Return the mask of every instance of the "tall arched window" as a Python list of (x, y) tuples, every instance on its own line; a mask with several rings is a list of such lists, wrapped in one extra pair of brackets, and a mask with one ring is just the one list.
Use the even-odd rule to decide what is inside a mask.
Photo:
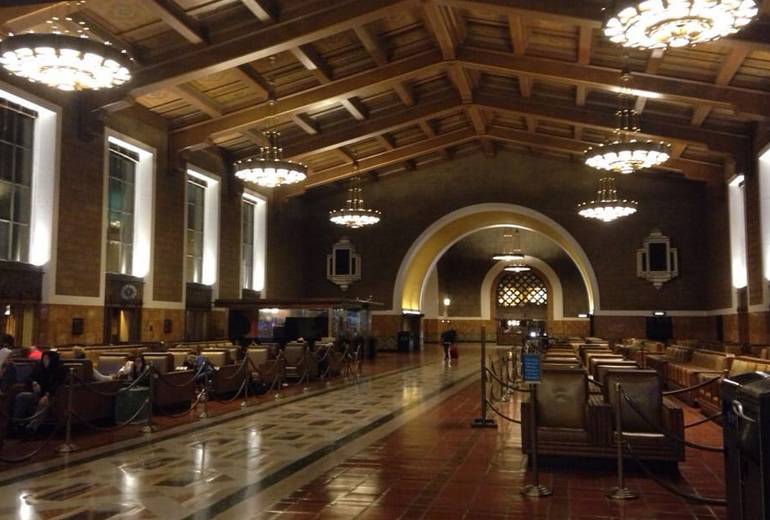
[(548, 298), (548, 291), (546, 286), (542, 279), (532, 272), (528, 271), (529, 272), (509, 273), (502, 277), (498, 285), (496, 295), (496, 303), (498, 307), (523, 307), (529, 305), (546, 306)]

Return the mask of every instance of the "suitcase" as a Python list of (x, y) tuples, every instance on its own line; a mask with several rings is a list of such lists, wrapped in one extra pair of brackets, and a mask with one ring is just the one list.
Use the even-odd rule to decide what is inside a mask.
[(449, 349), (449, 354), (451, 359), (458, 359), (459, 353), (456, 345), (451, 345)]
[[(149, 394), (149, 389), (146, 387), (137, 386), (130, 389), (121, 389), (116, 396), (115, 407), (115, 423), (120, 424), (125, 423), (133, 417), (144, 403)], [(133, 419), (132, 424), (142, 423), (146, 421), (149, 410), (149, 406), (145, 406), (143, 410)]]

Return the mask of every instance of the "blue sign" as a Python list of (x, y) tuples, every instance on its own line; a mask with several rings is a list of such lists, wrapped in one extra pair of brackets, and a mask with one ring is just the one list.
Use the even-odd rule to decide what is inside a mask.
[(539, 383), (541, 380), (542, 365), (541, 367), (541, 354), (537, 353), (522, 353), (522, 374), (525, 383)]

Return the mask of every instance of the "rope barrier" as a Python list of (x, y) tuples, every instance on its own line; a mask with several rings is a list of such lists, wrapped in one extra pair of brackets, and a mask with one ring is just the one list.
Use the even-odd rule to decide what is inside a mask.
[(698, 389), (721, 379), (723, 377), (720, 375), (692, 386), (681, 389), (674, 390), (670, 391), (664, 391), (662, 394), (665, 396), (677, 395), (683, 393), (689, 392)]
[(512, 390), (523, 393), (530, 393), (531, 391), (527, 389), (522, 389), (512, 385), (503, 382), (492, 373), (491, 372), (488, 368), (484, 369), (494, 378), (503, 385), (511, 390)]
[(71, 414), (83, 424), (88, 427), (97, 431), (108, 432), (116, 431), (132, 424), (147, 407), (150, 403), (149, 396), (137, 410), (131, 418), (122, 423), (107, 427), (95, 425), (91, 422), (82, 417), (82, 416), (73, 410)]
[(74, 379), (84, 387), (84, 388), (93, 393), (105, 397), (116, 397), (121, 391), (128, 390), (133, 388), (146, 378), (150, 371), (150, 367), (147, 367), (137, 378), (128, 385), (113, 393), (102, 392), (93, 388), (95, 385), (91, 382), (86, 381), (76, 374), (74, 374)]
[(203, 371), (206, 367), (205, 363), (199, 367), (194, 375), (188, 380), (180, 384), (171, 382), (165, 377), (163, 373), (153, 368), (153, 372), (167, 385), (176, 388), (183, 388), (188, 386), (192, 383), (195, 383), (198, 377)]
[(202, 398), (205, 393), (205, 389), (202, 389), (192, 401), (190, 407), (183, 412), (174, 414), (175, 413), (169, 413), (160, 406), (156, 405), (157, 409), (164, 412), (162, 415), (165, 417), (176, 418), (180, 418), (191, 413), (197, 406), (201, 401)]
[(521, 424), (521, 420), (518, 420), (514, 418), (508, 416), (499, 411), (489, 400), (487, 400), (487, 404), (491, 410), (497, 414), (497, 415), (510, 422), (516, 423), (517, 424)]
[(684, 492), (677, 489), (672, 485), (659, 479), (654, 473), (647, 468), (638, 456), (633, 451), (629, 443), (627, 441), (623, 442), (624, 448), (625, 448), (645, 474), (657, 484), (672, 493), (685, 499), (711, 505), (725, 506), (727, 503), (726, 499), (709, 497), (687, 493)]
[(53, 438), (62, 426), (60, 422), (55, 425), (55, 426), (48, 437), (42, 442), (40, 446), (33, 450), (29, 453), (17, 458), (8, 458), (0, 456), (0, 463), (15, 464), (25, 462), (31, 459), (43, 450), (53, 439)]
[(723, 412), (719, 412), (713, 415), (706, 417), (705, 418), (692, 423), (688, 424), (684, 426), (685, 429), (700, 425), (706, 423), (715, 419), (723, 415)]
[(653, 421), (648, 418), (645, 413), (641, 411), (637, 404), (625, 391), (620, 391), (625, 401), (629, 404), (630, 408), (636, 412), (638, 416), (642, 418), (645, 423), (652, 428), (668, 438), (689, 447), (717, 453), (724, 453), (724, 447), (715, 447), (702, 445), (692, 442), (666, 431), (661, 428)]

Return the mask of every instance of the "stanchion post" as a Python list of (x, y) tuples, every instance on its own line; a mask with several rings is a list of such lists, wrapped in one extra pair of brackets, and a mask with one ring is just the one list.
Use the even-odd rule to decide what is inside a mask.
[(481, 377), (480, 382), (480, 398), (481, 416), (473, 421), (474, 422), (470, 425), (475, 428), (496, 428), (497, 426), (494, 420), (487, 417), (487, 407), (486, 388), (487, 384), (486, 363), (486, 343), (485, 326), (481, 326), (481, 343), (480, 366)]
[(243, 384), (244, 386), (244, 390), (243, 399), (241, 403), (241, 408), (245, 408), (249, 406), (248, 402), (249, 398), (249, 388), (251, 381), (250, 359), (247, 357), (245, 360), (244, 365), (245, 371), (244, 376), (244, 380)]
[[(73, 399), (74, 377), (74, 370), (71, 366), (69, 369), (67, 384), (68, 385), (67, 400), (66, 414), (65, 423), (65, 439), (63, 443), (56, 448), (56, 452), (63, 454), (70, 453), (78, 450), (78, 447), (71, 442), (71, 426), (73, 410)], [(51, 395), (48, 399), (52, 399)]]
[(145, 406), (147, 406), (147, 416), (145, 424), (142, 428), (142, 433), (154, 433), (157, 429), (154, 423), (153, 416), (153, 401), (156, 389), (155, 382), (154, 366), (149, 366), (147, 376), (149, 378), (148, 385), (148, 394)]
[(210, 417), (208, 409), (209, 389), (210, 381), (208, 376), (204, 371), (205, 378), (203, 387), (201, 391), (202, 396), (203, 410), (198, 417), (202, 419), (206, 419)]
[(624, 437), (622, 427), (622, 405), (623, 393), (622, 386), (618, 381), (615, 385), (616, 400), (614, 409), (615, 421), (617, 452), (617, 477), (618, 479), (617, 486), (610, 489), (606, 494), (607, 498), (618, 500), (625, 500), (638, 498), (625, 484), (624, 467), (624, 458), (623, 460), (624, 451), (623, 447), (624, 443)]
[(529, 408), (530, 442), (533, 479), (533, 483), (523, 486), (520, 491), (522, 495), (530, 497), (543, 497), (552, 495), (551, 489), (541, 484), (539, 480), (539, 474), (537, 428), (537, 384), (530, 384), (530, 404)]

